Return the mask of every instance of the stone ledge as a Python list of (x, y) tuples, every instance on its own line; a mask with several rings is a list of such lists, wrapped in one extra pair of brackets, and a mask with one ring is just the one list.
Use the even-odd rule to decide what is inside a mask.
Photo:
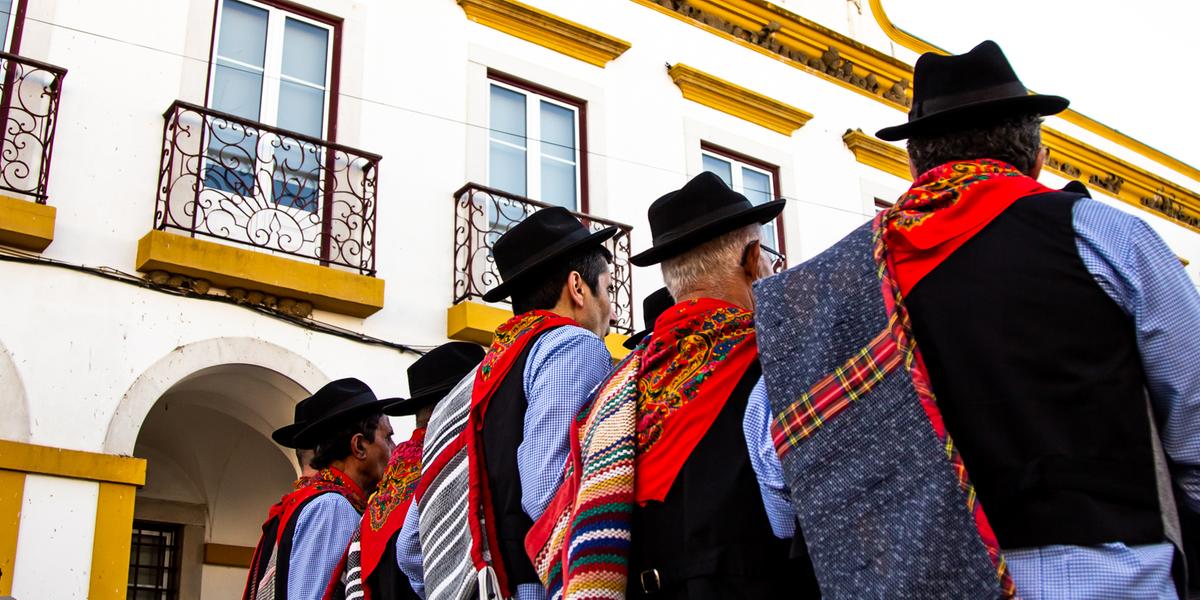
[(457, 0), (460, 6), (471, 20), (563, 54), (602, 68), (631, 47), (630, 43), (543, 10), (512, 0)]
[(161, 231), (153, 230), (139, 240), (136, 267), (141, 272), (163, 271), (206, 280), (221, 288), (242, 288), (272, 295), (311, 302), (314, 308), (364, 318), (382, 309), (384, 302), (384, 280), (251, 250)]
[[(487, 346), (492, 342), (495, 330), (512, 316), (511, 310), (472, 301), (463, 301), (450, 307), (447, 311), (447, 337), (455, 340), (472, 342)], [(621, 345), (629, 337), (618, 333), (610, 333), (605, 338), (605, 343), (615, 362), (623, 358), (630, 352)]]
[(0, 195), (0, 244), (37, 252), (43, 251), (53, 241), (56, 215), (56, 208), (26, 200)]

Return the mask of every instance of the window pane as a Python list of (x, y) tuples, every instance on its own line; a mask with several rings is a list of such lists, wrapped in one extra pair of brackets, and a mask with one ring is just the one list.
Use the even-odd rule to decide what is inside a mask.
[(318, 200), (322, 154), (319, 147), (290, 138), (280, 138), (277, 142), (278, 147), (274, 151), (275, 162), (273, 174), (273, 199), (278, 205), (295, 207), (305, 211), (315, 213), (318, 208)]
[(493, 85), (491, 89), (490, 116), (489, 124), (492, 139), (504, 141), (522, 148), (526, 147), (525, 141), (526, 135), (526, 115), (525, 96), (517, 92)]
[(548, 203), (564, 207), (574, 211), (577, 207), (576, 198), (576, 165), (551, 158), (543, 158), (541, 166), (541, 200)]
[(212, 101), (212, 108), (248, 119), (258, 120), (260, 116), (261, 94), (263, 77), (261, 73), (250, 72), (246, 67), (223, 64), (218, 60), (215, 77)]
[(256, 66), (262, 69), (264, 62), (268, 15), (268, 11), (234, 0), (225, 0), (222, 11), (218, 51), (219, 56)]
[(323, 115), (325, 95), (323, 90), (291, 82), (281, 81), (280, 88), (279, 108), (277, 125), (284, 129), (315, 137), (321, 137), (323, 133)]
[(543, 154), (575, 163), (575, 151), (576, 147), (575, 134), (576, 111), (544, 101), (540, 101), (540, 123)]
[(754, 205), (760, 205), (769, 201), (772, 199), (773, 189), (770, 176), (764, 173), (744, 167), (742, 169), (742, 178), (743, 188), (741, 191)]
[(285, 25), (282, 71), (283, 75), (295, 78), (324, 88), (326, 82), (328, 35), (327, 29), (287, 17)]
[(762, 237), (762, 244), (771, 249), (778, 251), (779, 249), (775, 231), (776, 222), (774, 220), (769, 223), (763, 225)]
[(7, 49), (8, 38), (7, 40), (8, 27), (11, 17), (11, 0), (0, 0), (0, 49)]
[(514, 148), (513, 146), (493, 140), (490, 144), (489, 159), (489, 185), (510, 193), (523, 196), (527, 194), (526, 151), (522, 148)]
[(732, 168), (730, 162), (706, 154), (702, 155), (703, 170), (711, 172), (719, 176), (728, 186), (732, 187)]

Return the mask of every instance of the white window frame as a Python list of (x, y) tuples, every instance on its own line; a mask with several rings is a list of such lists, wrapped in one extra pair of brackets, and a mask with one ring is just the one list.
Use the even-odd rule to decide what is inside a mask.
[[(776, 195), (777, 177), (776, 173), (752, 163), (747, 162), (716, 150), (701, 148), (701, 165), (703, 165), (703, 157), (709, 157), (729, 163), (731, 167), (732, 190), (744, 194), (743, 167), (767, 176), (770, 184), (769, 195), (774, 199)], [(769, 226), (774, 235), (776, 245), (783, 246), (779, 242), (783, 241), (780, 230), (780, 218), (776, 217), (763, 226)], [(779, 253), (786, 253), (785, 248), (770, 248)]]
[[(326, 139), (330, 115), (331, 87), (333, 76), (333, 56), (335, 28), (331, 25), (288, 10), (250, 0), (235, 0), (267, 11), (268, 17), (263, 72), (263, 82), (257, 121), (270, 126), (278, 126), (279, 82), (284, 81), (322, 90), (324, 98), (322, 113), (321, 134), (315, 137)], [(328, 33), (327, 40), (324, 88), (282, 74), (283, 47), (285, 26), (287, 17), (325, 29)], [(224, 5), (227, 0), (220, 0), (216, 2), (217, 14), (209, 70), (209, 82), (215, 82)], [(257, 71), (256, 67), (223, 57), (221, 59), (241, 67)], [(215, 85), (209, 85), (206, 106), (212, 107), (212, 96), (215, 91)]]
[(491, 184), (491, 172), (490, 147), (492, 143), (498, 143), (515, 148), (519, 147), (493, 136), (491, 122), (491, 101), (492, 85), (523, 95), (526, 99), (525, 103), (526, 117), (525, 150), (526, 164), (526, 188), (524, 196), (533, 200), (542, 201), (541, 188), (541, 160), (545, 158), (567, 164), (565, 160), (552, 156), (543, 156), (541, 149), (542, 145), (540, 115), (540, 103), (544, 101), (570, 110), (574, 116), (574, 137), (575, 141), (574, 156), (575, 177), (574, 206), (568, 209), (579, 213), (582, 208), (582, 152), (580, 107), (531, 90), (489, 77), (488, 82), (488, 145), (486, 179)]

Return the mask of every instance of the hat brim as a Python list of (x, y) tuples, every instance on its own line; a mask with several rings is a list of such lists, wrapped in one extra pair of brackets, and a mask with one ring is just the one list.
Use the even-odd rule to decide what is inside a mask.
[(875, 135), (881, 140), (890, 141), (898, 141), (917, 136), (943, 134), (954, 130), (975, 127), (1022, 115), (1050, 116), (1059, 113), (1068, 108), (1069, 100), (1060, 96), (1035, 94), (988, 100), (966, 104), (925, 116), (900, 125), (880, 129)]
[(634, 350), (640, 342), (648, 336), (653, 330), (646, 329), (635, 333), (628, 338), (622, 345), (625, 348), (629, 350)]
[(386, 406), (396, 402), (399, 398), (389, 398), (369, 402), (349, 407), (339, 411), (325, 415), (307, 424), (293, 435), (288, 444), (280, 442), (283, 446), (293, 448), (314, 448), (319, 440), (320, 434), (335, 426), (343, 423), (353, 415), (370, 413), (376, 411), (381, 411)]
[(782, 212), (786, 200), (778, 199), (747, 208), (741, 208), (726, 214), (717, 213), (715, 217), (707, 219), (661, 243), (657, 243), (649, 249), (631, 257), (630, 263), (642, 267), (653, 265), (683, 253), (705, 242), (744, 226), (755, 223), (764, 224), (773, 220)]
[(531, 274), (536, 274), (539, 269), (560, 258), (589, 246), (599, 246), (619, 232), (617, 227), (611, 226), (558, 248), (534, 261), (528, 263), (519, 270), (507, 276), (501, 284), (484, 294), (482, 298), (486, 302), (496, 302), (505, 299), (524, 284)]
[(400, 399), (384, 407), (383, 412), (390, 416), (404, 416), (413, 415), (421, 409), (438, 402), (450, 392), (460, 379), (456, 379), (455, 381), (446, 387), (428, 391), (410, 398)]
[(285, 447), (296, 448), (293, 441), (295, 434), (304, 427), (305, 423), (293, 423), (275, 430), (271, 435), (272, 439), (278, 444)]

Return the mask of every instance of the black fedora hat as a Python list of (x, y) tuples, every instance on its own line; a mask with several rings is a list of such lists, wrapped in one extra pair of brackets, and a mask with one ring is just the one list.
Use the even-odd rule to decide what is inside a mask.
[(537, 274), (542, 269), (581, 251), (600, 245), (618, 232), (617, 227), (608, 227), (592, 233), (564, 207), (549, 207), (535, 212), (500, 236), (493, 246), (492, 253), (502, 280), (501, 284), (483, 295), (483, 299), (488, 302), (496, 302), (509, 296), (524, 284), (531, 274)]
[(938, 135), (959, 129), (988, 125), (1010, 118), (1025, 115), (1052, 115), (1064, 111), (1070, 102), (1064, 97), (1050, 95), (1031, 95), (1018, 78), (1000, 47), (988, 39), (965, 54), (946, 56), (934, 53), (925, 53), (917, 61), (914, 68), (914, 96), (907, 123), (878, 130), (876, 137), (890, 141), (930, 135)]
[(623, 344), (625, 348), (633, 350), (654, 328), (655, 323), (660, 315), (676, 303), (667, 288), (663, 287), (652, 293), (643, 300), (643, 311), (645, 328), (629, 337)]
[(683, 253), (705, 242), (743, 226), (755, 223), (764, 224), (777, 217), (784, 208), (785, 201), (781, 198), (755, 206), (743, 195), (734, 191), (716, 174), (703, 171), (679, 189), (664, 195), (651, 204), (647, 213), (653, 240), (652, 247), (632, 257), (631, 262), (638, 266), (650, 266)]
[(369, 386), (357, 378), (345, 378), (328, 383), (306, 400), (309, 420), (295, 432), (288, 444), (281, 445), (296, 448), (311, 448), (316, 446), (323, 434), (327, 434), (353, 417), (362, 416), (375, 411), (382, 411), (383, 407), (396, 401), (396, 398), (379, 400)]
[(422, 408), (440, 400), (477, 365), (482, 361), (486, 353), (482, 347), (476, 344), (465, 342), (450, 342), (432, 349), (408, 367), (407, 374), (411, 397), (397, 401), (383, 408), (386, 415), (401, 416), (414, 414)]
[(298, 431), (307, 425), (308, 421), (311, 417), (308, 409), (310, 405), (311, 396), (297, 403), (294, 408), (294, 422), (275, 430), (272, 434), (272, 439), (277, 443), (282, 446), (295, 448), (293, 438)]

